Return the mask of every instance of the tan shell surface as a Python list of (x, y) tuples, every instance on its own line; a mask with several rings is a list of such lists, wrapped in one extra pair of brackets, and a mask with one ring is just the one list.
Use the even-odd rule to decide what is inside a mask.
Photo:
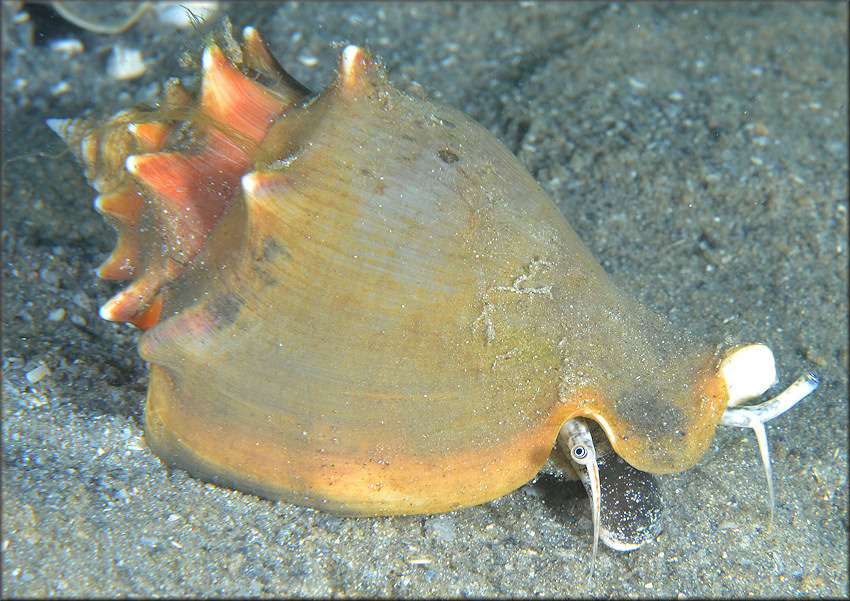
[(590, 416), (604, 427), (616, 452), (638, 469), (663, 473), (689, 468), (705, 451), (727, 400), (725, 389), (716, 378), (715, 347), (696, 342), (616, 288), (553, 204), (511, 153), (482, 127), (451, 108), (400, 93), (388, 83), (378, 66), (361, 53), (357, 63), (343, 68), (334, 84), (311, 101), (284, 110), (252, 157), (252, 165), (200, 261), (166, 294), (161, 321), (141, 337), (140, 352), (152, 367), (146, 411), (146, 440), (161, 457), (201, 477), (263, 495), (349, 514), (436, 512), (485, 501), (508, 493), (533, 477), (551, 452), (559, 427), (572, 416)]

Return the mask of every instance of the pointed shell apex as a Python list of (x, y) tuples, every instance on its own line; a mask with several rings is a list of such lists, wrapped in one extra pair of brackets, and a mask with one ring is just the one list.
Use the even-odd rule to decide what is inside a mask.
[(46, 125), (57, 135), (61, 138), (67, 142), (66, 135), (67, 127), (71, 120), (69, 119), (50, 118), (45, 120)]

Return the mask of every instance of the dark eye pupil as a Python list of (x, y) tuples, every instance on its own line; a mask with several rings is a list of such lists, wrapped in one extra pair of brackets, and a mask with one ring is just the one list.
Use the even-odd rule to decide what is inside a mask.
[(578, 446), (573, 449), (573, 456), (577, 459), (582, 459), (586, 457), (587, 453), (586, 449), (582, 446)]

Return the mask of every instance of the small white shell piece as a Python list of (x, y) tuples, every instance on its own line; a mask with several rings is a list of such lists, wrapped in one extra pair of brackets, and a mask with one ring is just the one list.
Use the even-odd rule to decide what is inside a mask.
[(116, 45), (113, 49), (108, 61), (107, 71), (112, 78), (119, 80), (127, 80), (134, 79), (141, 76), (145, 72), (146, 66), (140, 50)]

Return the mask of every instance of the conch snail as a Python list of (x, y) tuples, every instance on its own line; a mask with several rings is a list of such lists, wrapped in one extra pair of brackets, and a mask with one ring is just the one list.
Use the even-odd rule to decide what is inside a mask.
[[(596, 535), (615, 548), (633, 549), (649, 539), (645, 532), (621, 535), (602, 512), (600, 470), (593, 439), (609, 445), (610, 465), (659, 474), (688, 469), (705, 453), (718, 423), (755, 428), (769, 468), (763, 423), (802, 399), (818, 385), (814, 375), (804, 376), (778, 397), (755, 407), (741, 406), (777, 382), (772, 352), (762, 345), (726, 348), (696, 340), (617, 289), (531, 175), (494, 136), (457, 110), (398, 92), (388, 81), (382, 67), (360, 48), (345, 46), (335, 81), (319, 94), (312, 93), (283, 71), (252, 27), (243, 30), (243, 44), (208, 44), (203, 53), (203, 76), (197, 99), (172, 78), (158, 108), (122, 111), (102, 125), (89, 120), (50, 120), (49, 124), (73, 149), (98, 195), (94, 206), (118, 227), (116, 250), (97, 271), (101, 277), (131, 282), (100, 309), (103, 318), (140, 326), (139, 352), (151, 367), (144, 421), (147, 443), (162, 459), (201, 478), (268, 497), (348, 515), (435, 513), (489, 501), (532, 480), (550, 455), (565, 454), (592, 494)], [(584, 418), (601, 427), (594, 435)]]

